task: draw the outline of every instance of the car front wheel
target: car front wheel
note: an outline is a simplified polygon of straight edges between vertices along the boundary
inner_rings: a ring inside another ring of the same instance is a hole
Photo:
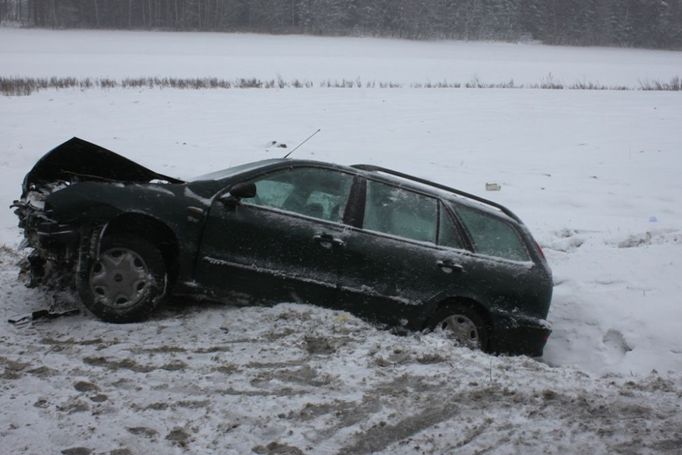
[[[158,248],[143,238],[132,236],[105,238],[101,243],[99,256],[92,258],[85,256],[78,279],[78,288],[81,299],[86,307],[99,318],[107,322],[124,323],[141,321],[147,318],[165,296],[167,281],[167,275],[164,260]]]

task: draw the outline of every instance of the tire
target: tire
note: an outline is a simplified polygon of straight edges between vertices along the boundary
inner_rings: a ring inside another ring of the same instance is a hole
[[[481,314],[473,306],[464,304],[450,304],[440,307],[431,319],[429,326],[433,331],[441,331],[449,338],[454,340],[462,346],[467,347],[473,350],[480,350],[486,352],[490,352],[490,342],[491,326]]]
[[[77,282],[78,291],[82,302],[93,314],[103,321],[115,323],[125,323],[145,321],[166,295],[167,273],[162,254],[157,247],[145,239],[132,235],[105,237],[100,246],[98,258],[92,258],[86,251],[83,255]]]

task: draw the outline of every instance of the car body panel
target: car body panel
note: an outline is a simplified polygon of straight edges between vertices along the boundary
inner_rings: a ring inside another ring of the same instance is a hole
[[[229,208],[217,200],[212,207],[206,223],[195,275],[196,283],[220,296],[224,296],[235,290],[252,295],[263,295],[272,299],[292,300],[302,302],[319,302],[327,306],[334,306],[340,262],[338,248],[330,242],[324,244],[317,236],[341,237],[345,229],[343,225],[244,203]]]

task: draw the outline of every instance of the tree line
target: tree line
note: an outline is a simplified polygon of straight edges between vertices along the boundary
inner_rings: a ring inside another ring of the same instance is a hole
[[[682,0],[0,0],[0,23],[13,23],[35,27],[230,31],[332,35],[364,35],[414,39],[515,40],[538,40],[547,44],[600,45],[682,49]]]

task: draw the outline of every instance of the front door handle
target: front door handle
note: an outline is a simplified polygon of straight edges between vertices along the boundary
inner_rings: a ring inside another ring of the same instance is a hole
[[[344,241],[329,234],[323,233],[313,235],[313,239],[317,242],[323,247],[327,249],[334,247],[342,247],[346,244]]]
[[[460,264],[454,262],[454,261],[445,259],[447,260],[440,260],[436,261],[436,265],[445,273],[449,274],[455,272],[460,273],[464,271],[464,267]]]

